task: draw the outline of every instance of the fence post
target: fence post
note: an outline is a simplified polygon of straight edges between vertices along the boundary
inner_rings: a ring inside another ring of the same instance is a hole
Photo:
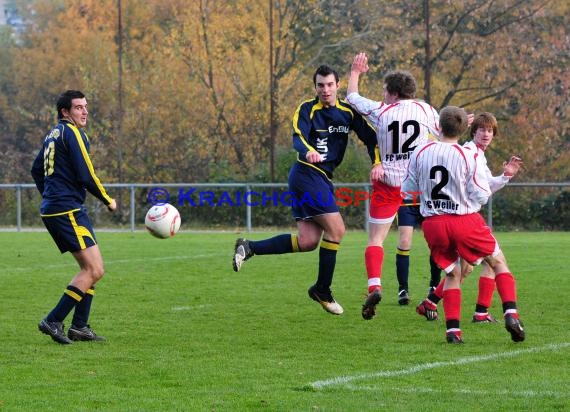
[[[17,231],[20,232],[22,228],[21,229],[22,219],[22,214],[21,193],[21,189],[22,189],[21,185],[16,185],[16,193],[17,209],[16,213],[17,219]]]
[[[134,232],[135,230],[135,188],[134,184],[130,184],[132,185],[129,185],[130,193],[130,222],[131,232]]]
[[[252,209],[251,202],[247,202],[246,207],[246,231],[251,233],[252,229],[252,224],[251,220],[252,216]],[[246,185],[246,193],[250,192],[251,191],[251,187],[250,185]]]

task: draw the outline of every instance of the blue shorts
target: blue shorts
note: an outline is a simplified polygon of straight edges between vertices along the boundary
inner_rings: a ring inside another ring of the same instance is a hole
[[[61,253],[79,251],[98,244],[97,243],[93,229],[85,208],[84,208],[53,214],[41,215],[43,222],[59,249]]]
[[[419,227],[423,220],[423,218],[420,212],[419,205],[411,205],[412,200],[405,199],[403,204],[399,207],[397,215],[397,227],[404,226]]]
[[[297,220],[302,220],[329,213],[338,213],[339,211],[334,192],[334,186],[324,173],[312,167],[296,162],[291,168],[288,181],[289,189],[293,198],[291,199],[292,215]]]

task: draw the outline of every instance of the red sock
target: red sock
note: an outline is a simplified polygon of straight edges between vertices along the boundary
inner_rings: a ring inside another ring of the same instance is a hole
[[[445,277],[443,277],[443,278],[440,282],[436,288],[433,292],[435,295],[441,299],[444,295],[443,289],[445,281]]]
[[[504,272],[496,275],[495,281],[497,286],[497,290],[500,296],[502,303],[509,302],[517,302],[516,293],[516,287],[515,280],[512,274],[508,272]]]
[[[487,308],[491,306],[492,297],[494,292],[495,286],[495,280],[491,278],[485,277],[479,277],[479,286],[478,293],[477,304]]]
[[[368,281],[368,292],[370,293],[374,290],[381,287],[380,281],[382,274],[382,267],[384,256],[384,251],[382,246],[367,246],[365,253],[365,264],[367,273]]]
[[[446,322],[450,320],[455,320],[459,321],[461,312],[461,298],[462,294],[460,289],[448,289],[443,292],[443,305],[445,317]]]

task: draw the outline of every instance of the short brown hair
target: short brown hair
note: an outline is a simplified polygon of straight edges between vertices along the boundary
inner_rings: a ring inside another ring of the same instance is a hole
[[[441,110],[439,117],[439,121],[442,133],[444,137],[453,138],[457,138],[467,130],[468,126],[467,114],[464,109],[454,106],[447,106]]]
[[[497,136],[498,132],[498,123],[494,115],[488,112],[484,112],[476,116],[470,128],[470,135],[472,139],[476,133],[477,129],[482,128],[493,128],[493,136]]]
[[[406,71],[393,71],[385,75],[384,79],[384,83],[386,86],[386,91],[392,94],[396,94],[401,99],[410,99],[415,97],[416,89],[416,81],[412,74]]]

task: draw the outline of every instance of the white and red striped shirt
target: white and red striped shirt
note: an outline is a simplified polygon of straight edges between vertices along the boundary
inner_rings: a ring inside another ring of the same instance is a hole
[[[463,146],[465,149],[470,150],[474,153],[477,153],[477,170],[478,176],[475,177],[480,180],[487,179],[492,193],[494,193],[502,188],[510,181],[510,177],[506,176],[503,174],[494,177],[488,165],[484,150],[478,146],[473,140],[466,142]]]
[[[439,137],[439,115],[433,107],[424,102],[416,100],[400,100],[392,104],[388,104],[368,99],[355,92],[347,96],[347,100],[351,106],[368,120],[376,130],[378,142],[384,173],[383,183],[395,187],[400,187],[407,170],[410,157],[416,147],[428,142],[430,134]]]
[[[434,141],[417,148],[412,155],[407,174],[402,187],[402,191],[416,199],[420,196],[420,212],[424,217],[447,214],[464,215],[478,212],[482,205],[486,203],[491,194],[491,192],[487,179],[478,180],[476,154],[456,143],[447,143]]]

